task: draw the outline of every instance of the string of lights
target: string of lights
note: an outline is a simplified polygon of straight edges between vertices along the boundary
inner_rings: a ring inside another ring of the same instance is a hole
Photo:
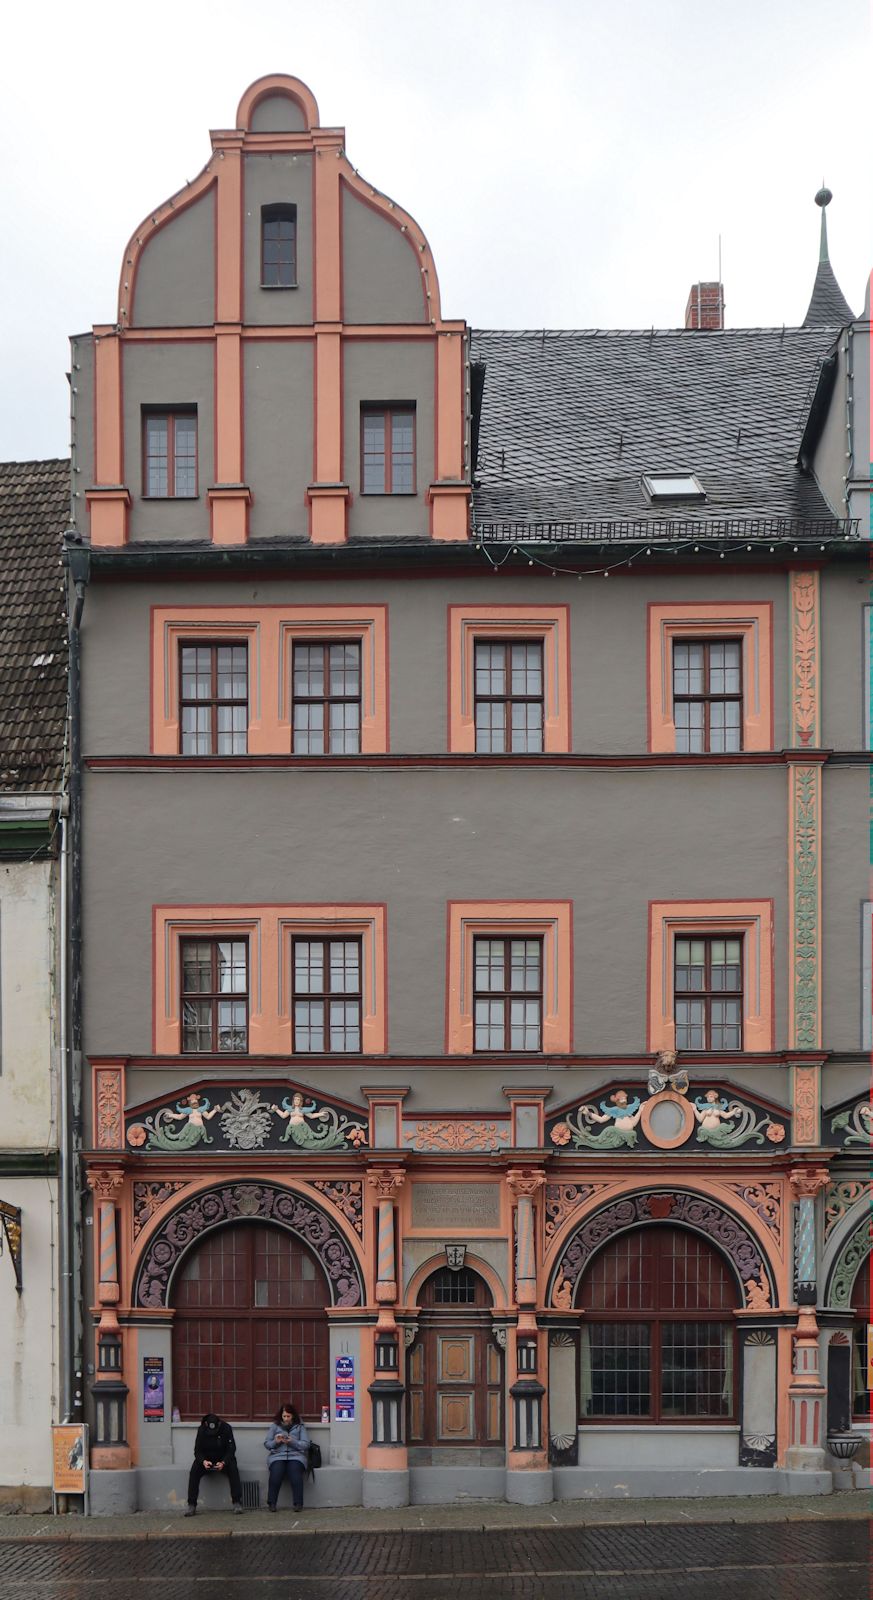
[[[550,573],[552,577],[564,576],[573,577],[580,581],[588,577],[606,577],[618,570],[632,568],[637,562],[656,555],[677,555],[688,552],[712,555],[724,560],[727,556],[763,548],[744,541],[723,549],[696,539],[674,543],[643,546],[606,565],[586,568],[583,572],[576,567],[567,567],[524,544],[518,543],[510,545],[497,558],[488,544],[481,540],[475,540],[475,549],[483,554],[495,576],[515,557],[526,560],[529,567],[538,567]],[[786,546],[785,553],[798,554],[801,547],[785,539],[768,545],[768,553],[776,553],[779,546]],[[566,548],[566,544],[554,544],[551,549]],[[827,549],[826,543],[819,545],[821,553]]]

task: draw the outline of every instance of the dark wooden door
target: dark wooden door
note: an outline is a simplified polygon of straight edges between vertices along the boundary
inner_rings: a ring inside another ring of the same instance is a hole
[[[408,1443],[412,1445],[469,1447],[501,1444],[503,1437],[503,1356],[492,1335],[488,1291],[483,1281],[472,1271],[451,1272],[446,1268],[429,1279],[422,1292],[418,1335],[409,1352],[407,1366],[408,1404]]]

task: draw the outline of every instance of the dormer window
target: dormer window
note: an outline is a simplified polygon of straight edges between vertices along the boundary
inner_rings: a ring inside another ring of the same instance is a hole
[[[705,490],[695,473],[649,473],[643,475],[641,480],[643,489],[650,501],[655,502],[667,500],[702,501],[706,498]]]
[[[297,286],[296,263],[296,237],[297,207],[292,204],[276,204],[261,208],[261,286],[265,288],[292,288]]]

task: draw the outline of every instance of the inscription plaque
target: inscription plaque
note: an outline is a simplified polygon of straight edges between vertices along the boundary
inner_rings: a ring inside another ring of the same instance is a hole
[[[412,1188],[412,1227],[497,1228],[500,1224],[500,1185],[495,1183],[415,1183]]]

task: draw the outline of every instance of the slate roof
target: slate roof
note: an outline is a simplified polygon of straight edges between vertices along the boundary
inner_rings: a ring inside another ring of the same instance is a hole
[[[831,328],[615,331],[473,331],[472,361],[486,363],[473,510],[477,526],[517,522],[667,519],[776,518],[831,519],[833,515],[814,480],[798,469],[797,454],[820,367],[839,330]],[[639,485],[645,472],[695,472],[708,496],[705,501],[652,505]]]
[[[61,562],[62,536],[69,523],[70,467],[68,459],[0,464],[0,792],[57,791],[61,784],[66,703],[67,659],[64,574]]]
[[[804,326],[839,328],[854,321],[854,315],[843,294],[829,261],[825,259],[819,262],[810,302],[804,321]]]

